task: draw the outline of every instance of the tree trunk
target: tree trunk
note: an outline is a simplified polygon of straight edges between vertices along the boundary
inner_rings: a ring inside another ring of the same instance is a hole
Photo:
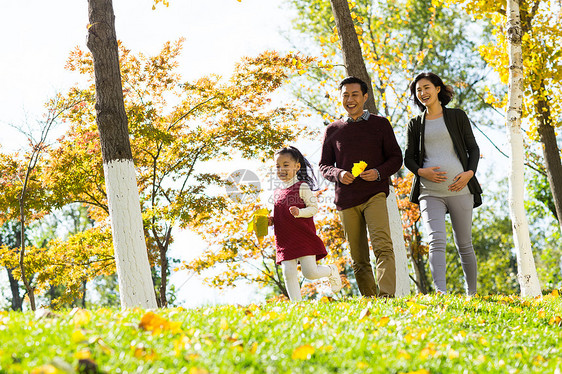
[[[167,244],[164,248],[160,248],[160,262],[161,278],[160,291],[159,289],[160,297],[160,303],[161,307],[167,307],[167,298],[166,294],[167,282],[168,263],[167,252]]]
[[[355,76],[366,82],[368,86],[368,98],[366,104],[367,109],[374,114],[378,114],[374,98],[370,76],[367,72],[363,57],[361,48],[353,22],[347,0],[330,0],[335,21],[341,43],[343,58],[347,74],[351,76]],[[396,261],[396,296],[404,296],[410,293],[410,288],[407,259],[402,225],[395,195],[394,188],[390,186],[389,198],[387,198],[387,207],[389,216],[391,235]]]
[[[414,282],[419,292],[423,294],[428,294],[430,291],[429,286],[429,282],[427,278],[427,274],[425,270],[425,263],[423,259],[423,255],[419,253],[416,249],[420,246],[421,240],[420,236],[416,234],[417,235],[412,235],[412,241],[409,249],[412,262],[414,270],[415,277]]]
[[[508,138],[511,148],[511,168],[509,178],[509,202],[518,266],[518,278],[521,290],[521,295],[533,297],[541,295],[541,290],[532,253],[527,219],[524,206],[524,152],[523,139],[521,131],[522,101],[523,93],[522,89],[523,71],[521,40],[522,35],[519,6],[519,0],[507,0],[507,33],[510,64],[509,69],[509,79],[507,121]]]
[[[10,268],[12,269],[6,267],[11,293],[12,294],[11,305],[12,310],[17,311],[22,311],[23,302],[23,298],[20,294],[20,288],[18,280],[13,276],[13,270],[16,268]],[[15,243],[8,244],[2,242],[2,238],[0,235],[0,245],[13,245],[12,249],[13,248],[20,248],[21,235],[17,229],[17,226],[13,226],[14,230],[15,238]]]
[[[28,277],[25,266],[24,262],[25,256],[25,209],[26,187],[27,183],[24,184],[22,192],[19,200],[20,210],[20,239],[21,241],[20,246],[20,250],[19,265],[21,273],[21,278],[27,291],[30,303],[31,310],[35,312],[36,308],[34,290]],[[28,170],[28,176],[29,174],[29,168]],[[27,176],[25,181],[27,182]]]
[[[396,193],[393,186],[389,185],[389,195],[387,199],[387,207],[391,232],[391,236],[395,255],[396,275],[396,287],[395,296],[398,297],[405,296],[410,294],[410,285],[408,263],[401,218],[397,203]]]
[[[552,122],[549,103],[545,99],[540,99],[537,104],[537,110],[540,114],[538,130],[543,151],[543,155],[545,162],[545,167],[555,207],[555,215],[558,220],[560,227],[562,231],[562,165],[560,155],[560,150],[557,143],[556,134]],[[544,90],[544,85],[541,85],[541,90]],[[540,94],[540,92],[535,92],[535,94]]]
[[[89,24],[88,28],[87,45],[93,55],[96,92],[96,121],[100,137],[109,210],[110,215],[121,303],[122,308],[138,307],[156,308],[156,301],[144,235],[137,184],[129,139],[127,118],[124,105],[118,55],[118,47],[115,29],[115,18],[111,0],[88,0]]]
[[[7,268],[8,277],[10,285],[10,287],[12,295],[11,306],[12,310],[17,311],[22,311],[22,307],[23,301],[19,291],[20,290],[18,281],[14,278],[13,273],[13,269],[9,269]]]
[[[371,113],[378,114],[374,98],[371,80],[366,68],[363,58],[362,52],[352,18],[347,0],[330,0],[335,21],[341,43],[343,59],[347,74],[361,79],[368,84],[368,98],[366,103],[366,107]]]
[[[82,296],[80,302],[81,300],[81,306],[84,310],[86,307],[87,289],[87,280],[84,280],[83,283],[83,289]]]

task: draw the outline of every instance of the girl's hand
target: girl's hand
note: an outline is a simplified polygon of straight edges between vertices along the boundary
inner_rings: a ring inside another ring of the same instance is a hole
[[[299,208],[295,207],[297,206],[292,206],[289,208],[289,212],[295,217],[297,217],[298,216],[300,212]]]
[[[418,175],[432,182],[437,183],[441,183],[445,181],[446,181],[446,175],[447,173],[443,171],[437,171],[441,168],[437,166],[433,166],[435,167],[422,168],[418,169]]]
[[[273,216],[268,216],[268,226],[273,226]]]
[[[454,177],[454,182],[448,187],[449,191],[454,191],[456,192],[461,190],[466,186],[470,179],[474,176],[474,172],[472,170],[468,170],[468,171],[463,172]]]

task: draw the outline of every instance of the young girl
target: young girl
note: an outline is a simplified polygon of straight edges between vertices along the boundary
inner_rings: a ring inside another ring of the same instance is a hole
[[[445,217],[448,212],[450,216],[456,247],[459,254],[464,274],[467,294],[474,295],[477,291],[477,264],[472,242],[472,209],[482,204],[481,196],[482,190],[475,176],[480,154],[469,120],[465,112],[459,109],[451,109],[446,107],[453,95],[452,87],[445,85],[440,77],[432,73],[420,73],[410,85],[411,94],[416,105],[423,113],[411,119],[408,128],[404,164],[415,176],[409,201],[419,204],[421,214],[429,235],[429,263],[437,293],[446,293],[446,228]]]
[[[273,224],[276,240],[276,262],[282,266],[284,281],[291,301],[301,301],[301,293],[297,270],[297,263],[300,262],[303,276],[309,279],[328,277],[333,293],[343,288],[338,268],[335,264],[327,265],[317,265],[316,261],[325,257],[327,252],[322,241],[316,234],[316,230],[312,216],[318,211],[317,202],[311,190],[316,182],[309,163],[297,148],[291,146],[282,149],[276,153],[276,165],[277,175],[285,187],[275,191],[273,217],[268,221]]]

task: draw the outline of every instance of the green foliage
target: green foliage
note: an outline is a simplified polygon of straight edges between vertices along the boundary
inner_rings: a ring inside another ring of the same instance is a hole
[[[93,289],[95,293],[94,300],[90,301],[89,305],[93,308],[97,307],[116,308],[120,307],[120,299],[118,291],[118,283],[117,274],[114,273],[109,275],[103,276],[98,276],[93,282]]]
[[[141,372],[146,373],[289,373],[459,373],[469,369],[472,373],[554,372],[562,366],[559,343],[562,309],[562,300],[557,292],[537,299],[523,299],[513,296],[501,296],[468,298],[456,296],[420,296],[388,300],[347,298],[334,301],[324,298],[317,302],[286,303],[281,302],[244,306],[224,306],[187,310],[179,308],[155,311],[102,309],[92,311],[77,309],[56,314],[48,312],[35,316],[30,313],[0,312],[0,372],[8,374],[25,372],[38,373],[63,373],[63,367],[72,373],[81,365],[89,364],[93,373]]]
[[[409,118],[418,111],[412,108],[408,87],[409,81],[421,71],[432,71],[442,76],[445,82],[454,86],[457,95],[451,106],[460,106],[471,113],[486,106],[482,99],[481,81],[489,74],[484,68],[485,64],[476,51],[477,37],[485,37],[485,33],[477,35],[478,31],[486,29],[486,22],[469,26],[471,21],[458,7],[442,7],[430,0],[420,1],[403,0],[395,1],[380,1],[359,0],[350,2],[351,15],[355,23],[364,58],[373,86],[378,111],[396,126],[404,126]],[[319,63],[318,68],[307,75],[309,82],[304,82],[302,87],[295,94],[328,121],[337,118],[339,104],[334,91],[337,84],[345,74],[334,20],[329,1],[290,0],[290,4],[295,8],[298,16],[293,21],[295,28],[311,43],[303,48],[313,55],[322,56],[326,63]]]

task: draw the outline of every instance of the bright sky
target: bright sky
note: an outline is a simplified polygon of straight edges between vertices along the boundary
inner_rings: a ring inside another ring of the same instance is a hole
[[[245,0],[241,2],[234,0],[172,0],[168,8],[160,5],[154,12],[151,8],[153,0],[114,0],[117,36],[130,49],[148,54],[157,53],[166,41],[186,37],[184,52],[180,60],[184,78],[192,78],[211,73],[228,73],[236,61],[243,55],[254,55],[265,49],[286,49],[288,44],[280,31],[287,28],[287,14],[280,9],[281,0]],[[56,92],[64,89],[78,80],[78,76],[63,69],[70,50],[77,45],[86,50],[87,1],[65,0],[19,0],[15,1],[2,1],[0,8],[0,28],[3,56],[0,60],[0,103],[0,125],[8,123],[20,124],[26,115],[31,124],[42,112],[42,104]],[[5,144],[10,141],[11,132],[1,131],[0,144]]]
[[[289,27],[289,19],[287,11],[280,8],[282,0],[203,0],[171,0],[168,8],[160,5],[153,12],[151,0],[114,0],[117,37],[131,50],[148,54],[156,54],[166,41],[185,37],[184,50],[180,60],[182,75],[186,80],[210,73],[228,74],[237,60],[243,56],[256,54],[266,49],[286,50],[291,48],[283,35]],[[80,79],[79,75],[63,70],[70,50],[77,46],[86,49],[87,1],[67,0],[18,0],[14,1],[2,1],[0,7],[0,35],[3,35],[1,47],[3,51],[0,62],[0,145],[5,149],[18,149],[23,139],[8,124],[23,126],[26,122],[32,126],[43,113],[43,104],[57,92],[63,91]],[[220,292],[203,286],[199,280],[194,278],[187,280],[186,274],[172,274],[172,280],[180,290],[177,300],[187,306],[218,302],[241,303],[251,300],[259,292],[257,287],[243,286],[232,291]],[[194,235],[184,232],[178,235],[171,254],[181,258],[194,256],[196,248],[203,248],[204,244]]]

